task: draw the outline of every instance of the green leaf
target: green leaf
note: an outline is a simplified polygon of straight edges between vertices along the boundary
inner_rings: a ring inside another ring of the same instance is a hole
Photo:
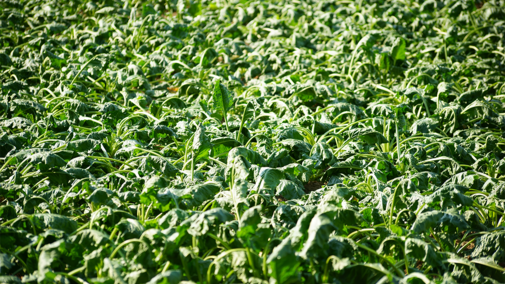
[[[308,236],[307,240],[304,244],[301,253],[300,251],[300,256],[305,259],[319,258],[323,257],[327,257],[328,251],[328,242],[330,234],[336,229],[331,218],[332,217],[325,214],[318,214],[313,217],[310,223],[308,230]]]
[[[351,139],[359,138],[361,140],[369,145],[375,145],[376,143],[380,144],[383,143],[387,143],[388,141],[382,134],[376,131],[371,128],[355,128],[357,129],[352,129],[349,131],[349,135]]]
[[[178,0],[177,3],[177,12],[181,14],[185,9],[186,4],[185,2],[187,1],[183,0]]]
[[[195,218],[189,219],[183,222],[182,226],[187,223],[189,225],[188,233],[194,236],[202,236],[210,231],[215,233],[215,231],[219,226],[221,224],[234,219],[234,216],[225,210],[221,208],[215,208],[200,214]]]
[[[484,258],[472,259],[471,261],[472,263],[477,264],[478,264],[492,268],[501,272],[505,272],[505,268],[504,268],[489,258],[483,257]]]
[[[83,152],[91,150],[97,150],[99,145],[100,145],[100,141],[93,139],[78,139],[80,140],[75,140],[68,143],[67,148],[69,150],[71,150],[79,152]]]
[[[483,89],[477,89],[475,90],[470,90],[465,92],[461,94],[458,98],[459,103],[463,106],[466,106],[479,99],[483,99],[483,97],[486,93],[484,92],[487,90]]]
[[[179,200],[180,204],[183,208],[190,208],[201,205],[206,201],[212,199],[222,188],[218,183],[212,182],[206,182],[208,183],[194,185],[185,189],[167,189],[171,196],[177,196],[182,200]],[[160,192],[157,197],[158,199],[162,198],[162,192]]]
[[[95,230],[91,229],[87,229],[81,231],[70,237],[70,241],[74,243],[78,244],[84,247],[88,250],[91,251],[98,248],[110,243],[109,237],[102,232]]]
[[[285,146],[289,147],[291,152],[295,158],[301,158],[303,154],[308,154],[310,153],[311,145],[304,141],[293,139],[286,139],[279,142],[284,146]]]
[[[95,206],[107,204],[110,201],[109,196],[113,194],[113,192],[109,190],[105,189],[96,189],[93,193],[89,195],[88,200],[94,204]]]
[[[400,37],[396,38],[393,44],[391,52],[391,56],[394,62],[395,65],[397,61],[402,60],[400,61],[405,61],[406,57],[405,53],[406,49],[406,43],[405,39],[404,39]]]
[[[0,240],[3,246],[7,247],[22,246],[26,245],[29,243],[29,239],[27,237],[27,232],[23,230],[19,230],[9,227],[0,226]]]
[[[429,228],[439,228],[450,233],[456,232],[456,230],[462,231],[471,228],[466,222],[460,215],[456,215],[451,213],[439,211],[433,211],[431,212],[425,212],[418,215],[417,218],[412,227],[413,231],[418,234],[429,232]],[[446,228],[444,227],[449,226]]]
[[[134,219],[129,218],[123,219],[114,226],[120,231],[119,236],[123,237],[124,239],[128,239],[139,238],[142,234],[144,232],[144,228],[141,223]]]
[[[445,209],[450,206],[454,206],[458,205],[465,206],[471,206],[473,203],[473,199],[467,196],[462,192],[455,186],[443,186],[429,196],[430,202],[440,202],[441,209]]]
[[[69,234],[74,233],[77,229],[77,222],[65,216],[54,214],[44,213],[42,214],[36,214],[32,215],[32,221],[36,228],[40,230],[45,230],[50,228],[64,231]]]
[[[188,213],[187,212],[180,209],[174,209],[169,211],[159,219],[158,218],[158,223],[161,228],[166,229],[170,227],[175,227],[177,226],[189,217]]]
[[[278,283],[285,283],[289,281],[294,281],[299,280],[298,268],[300,264],[291,244],[291,240],[288,238],[282,241],[279,245],[274,248],[272,252],[269,256],[267,260],[268,268],[269,268],[268,272],[271,277]]]
[[[202,159],[208,159],[209,155],[209,153],[212,149],[212,145],[209,138],[206,134],[205,131],[205,127],[201,125],[199,125],[196,132],[195,132],[193,140],[192,148],[194,152],[195,162]]]
[[[277,195],[281,196],[287,200],[296,199],[298,199],[302,197],[305,193],[301,187],[296,183],[292,181],[288,180],[282,179],[276,188],[276,195]]]
[[[4,205],[0,206],[0,218],[4,220],[10,220],[16,218],[17,214],[15,209],[13,206],[7,205]]]
[[[267,167],[262,167],[259,172],[257,180],[255,185],[254,188],[257,192],[264,190],[270,193],[273,193],[276,188],[284,177],[284,173],[278,169],[275,169]]]
[[[283,129],[277,133],[277,140],[282,140],[291,139],[304,141],[304,136],[294,127],[291,127]]]
[[[41,153],[36,153],[28,157],[29,163],[36,166],[40,170],[44,171],[48,170],[52,168],[56,168],[65,166],[67,163],[60,157],[59,156],[49,152],[43,152]]]
[[[239,237],[248,235],[253,234],[257,227],[257,225],[262,221],[260,213],[262,208],[260,204],[259,206],[255,206],[250,208],[243,213],[240,220],[239,230],[237,234]]]
[[[0,270],[5,271],[7,271],[13,267],[14,267],[14,265],[11,261],[11,256],[7,254],[1,253],[0,254]]]
[[[176,284],[180,282],[182,278],[182,273],[178,270],[169,270],[161,273],[157,275],[148,282],[146,283],[149,284]]]
[[[405,242],[405,254],[413,256],[415,258],[423,261],[434,267],[438,267],[442,265],[441,259],[434,250],[432,246],[425,242],[419,239],[413,238],[408,238]]]
[[[1,121],[0,122],[0,126],[2,126],[11,129],[25,129],[29,127],[33,124],[30,120],[22,117],[15,117],[13,118]]]
[[[263,157],[257,152],[250,149],[248,149],[244,147],[236,147],[231,150],[228,154],[228,164],[229,166],[233,160],[238,156],[242,156],[247,159],[249,163],[263,166],[267,164],[266,163]]]
[[[356,51],[357,50],[361,47],[364,49],[370,49],[380,37],[379,34],[375,33],[370,33],[361,38],[356,47]]]
[[[165,158],[157,156],[147,156],[142,162],[140,166],[140,167],[145,173],[149,172],[153,169],[161,173],[166,177],[169,178],[175,176],[178,172],[179,174],[179,170],[174,166]]]
[[[379,69],[384,73],[388,73],[391,67],[394,63],[394,62],[389,52],[384,52],[382,53],[377,55],[379,60],[378,61]]]
[[[67,249],[68,244],[63,240],[59,240],[43,247],[38,260],[38,272],[37,278],[38,282],[54,280],[55,274],[50,272],[52,267],[58,267],[63,260],[63,256],[68,252]]]
[[[226,115],[228,111],[233,105],[233,100],[228,89],[222,84],[221,85],[220,80],[218,80],[214,83],[214,87],[212,95],[213,95],[213,100],[215,108],[223,112],[223,116],[227,116]]]
[[[497,231],[495,232],[489,233],[479,237],[477,239],[475,248],[471,254],[472,258],[487,257],[491,257],[494,261],[501,262],[505,261],[505,253],[502,249],[505,245],[505,231]]]
[[[413,134],[422,133],[429,133],[434,131],[439,125],[437,120],[430,118],[423,118],[416,121],[412,124],[411,130]]]
[[[21,279],[16,276],[0,276],[0,283],[11,284],[20,284],[22,283]]]

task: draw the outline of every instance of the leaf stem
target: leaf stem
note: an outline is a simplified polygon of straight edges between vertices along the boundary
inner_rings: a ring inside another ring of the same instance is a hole
[[[444,249],[442,244],[436,233],[434,232],[432,228],[428,229],[430,230],[430,232],[433,236],[433,237],[439,245],[440,246],[440,250],[444,252],[445,252],[445,249]]]
[[[145,241],[138,239],[131,239],[126,241],[125,241],[117,246],[114,250],[109,257],[109,259],[113,259],[115,255],[119,252],[119,250],[125,246],[130,244],[133,243],[141,243],[147,246],[148,246],[145,242]]]
[[[242,116],[240,127],[236,137],[236,140],[243,145],[244,144],[240,141],[240,137],[245,121],[246,112],[249,105],[249,103],[245,105],[244,110]]]
[[[398,276],[403,278],[404,277],[404,273],[397,267],[388,259],[384,256],[369,248],[361,244],[357,243],[355,244],[360,248],[361,248],[378,257],[386,262],[391,266]]]
[[[102,54],[98,54],[96,55],[89,60],[81,67],[80,71],[76,74],[70,84],[71,85],[73,85],[75,81],[82,72],[90,63],[92,61]]]
[[[228,250],[223,252],[216,257],[214,259],[210,265],[209,266],[207,272],[207,281],[208,283],[212,283],[212,276],[211,269],[213,264],[214,266],[216,262],[227,255],[231,253],[236,252],[244,251],[247,249],[241,248],[237,248],[235,249],[228,249]]]

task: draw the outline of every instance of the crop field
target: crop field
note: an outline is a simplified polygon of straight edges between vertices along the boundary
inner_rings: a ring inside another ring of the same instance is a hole
[[[213,283],[490,283],[505,283],[505,0],[354,0],[1,0],[0,9],[0,283],[124,284]]]

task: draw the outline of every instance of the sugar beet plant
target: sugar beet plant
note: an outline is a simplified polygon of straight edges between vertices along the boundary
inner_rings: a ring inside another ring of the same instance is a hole
[[[0,283],[459,283],[505,283],[505,37],[505,1],[460,0],[422,1],[340,0],[258,1],[236,0],[96,0],[68,1],[46,0],[5,0],[0,3]]]

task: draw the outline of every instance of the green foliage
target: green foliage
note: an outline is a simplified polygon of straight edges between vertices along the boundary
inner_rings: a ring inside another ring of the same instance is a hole
[[[0,283],[480,283],[505,283],[505,134],[505,100],[504,1],[434,1],[246,0],[94,1],[5,0],[0,2]]]

